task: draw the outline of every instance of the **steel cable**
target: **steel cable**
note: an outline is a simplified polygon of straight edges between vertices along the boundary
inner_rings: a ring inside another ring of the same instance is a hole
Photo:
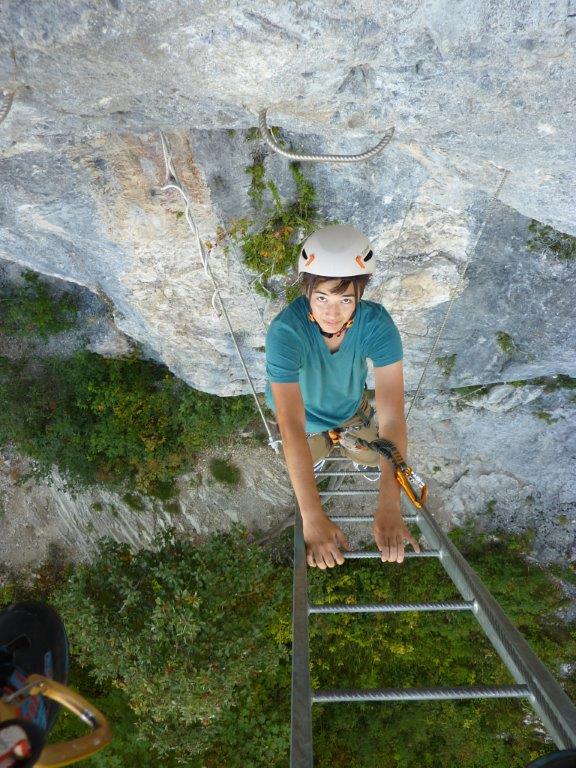
[[[259,114],[259,128],[262,136],[273,151],[291,160],[301,162],[320,162],[351,163],[364,161],[370,159],[384,150],[391,140],[395,130],[393,126],[387,129],[386,133],[379,143],[370,149],[362,153],[353,155],[321,154],[309,154],[297,153],[290,150],[283,149],[276,141],[267,125],[267,109],[262,109]]]
[[[213,287],[212,304],[214,308],[216,298],[219,303],[232,340],[248,382],[259,414],[268,436],[268,443],[278,454],[280,442],[273,436],[260,404],[256,390],[247,365],[239,345],[219,287],[212,272],[206,252],[197,227],[191,212],[191,202],[179,178],[173,163],[169,144],[164,134],[160,131],[166,171],[166,182],[161,188],[164,192],[171,189],[178,192],[184,200],[185,206],[185,218],[196,239],[201,261],[205,274],[211,280]]]

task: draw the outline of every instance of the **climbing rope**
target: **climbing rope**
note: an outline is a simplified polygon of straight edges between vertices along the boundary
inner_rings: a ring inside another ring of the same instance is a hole
[[[504,169],[502,172],[502,177],[494,194],[491,199],[486,211],[484,219],[480,228],[473,248],[470,252],[466,251],[466,263],[450,299],[449,304],[438,332],[429,353],[413,396],[406,417],[406,421],[408,421],[412,409],[416,402],[428,368],[442,336],[453,305],[458,295],[467,271],[470,264],[472,255],[476,250],[479,241],[481,237],[502,189],[510,172]]]
[[[379,143],[372,148],[362,153],[354,155],[318,154],[313,155],[298,153],[283,148],[277,143],[267,125],[267,109],[262,109],[259,114],[259,128],[262,136],[273,151],[291,160],[301,162],[320,162],[351,163],[364,161],[370,159],[384,150],[386,146],[390,143],[394,133],[394,127],[389,128]]]
[[[2,123],[6,118],[11,108],[13,101],[14,96],[14,92],[10,91],[0,91],[0,123]]]
[[[191,201],[180,180],[173,163],[169,142],[162,132],[160,132],[166,172],[165,184],[161,187],[162,191],[175,190],[180,194],[185,204],[185,218],[196,240],[203,268],[206,275],[212,282],[214,290],[212,298],[212,304],[215,308],[215,300],[217,299],[234,345],[250,387],[258,411],[264,427],[268,435],[268,443],[278,454],[280,441],[274,438],[260,404],[256,390],[247,365],[238,342],[219,287],[211,270],[207,254],[191,211]]]

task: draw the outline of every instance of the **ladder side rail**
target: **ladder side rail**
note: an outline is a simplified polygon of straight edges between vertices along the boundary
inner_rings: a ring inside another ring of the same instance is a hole
[[[455,546],[437,523],[424,504],[418,511],[420,516],[419,525],[421,531],[430,544],[441,551],[440,561],[465,601],[472,600],[476,602],[475,616],[500,658],[518,683],[527,685],[531,695],[529,701],[547,729],[549,734],[560,749],[576,748],[576,708],[560,685],[550,673]]]
[[[292,652],[291,740],[290,755],[290,768],[313,768],[312,705],[309,659],[309,618],[306,551],[303,532],[303,524],[300,511],[296,508],[294,524],[294,538]]]

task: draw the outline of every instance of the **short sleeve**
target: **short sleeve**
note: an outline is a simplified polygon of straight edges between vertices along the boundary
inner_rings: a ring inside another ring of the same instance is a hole
[[[268,330],[266,338],[266,371],[269,382],[290,383],[299,381],[299,373],[302,363],[302,344],[295,330],[283,322],[273,321]]]
[[[374,367],[382,367],[399,361],[404,356],[400,334],[394,322],[384,307],[378,305],[370,322],[365,345],[365,356],[371,359]]]

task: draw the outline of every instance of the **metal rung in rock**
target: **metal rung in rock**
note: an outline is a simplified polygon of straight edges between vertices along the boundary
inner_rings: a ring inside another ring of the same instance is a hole
[[[372,489],[368,488],[364,490],[343,490],[323,491],[319,492],[320,497],[329,496],[344,496],[367,495],[375,495],[379,493],[379,489]]]
[[[343,523],[371,523],[375,520],[373,516],[329,516],[330,520],[338,524]],[[418,522],[420,516],[416,515],[404,515],[403,519],[405,523],[414,522]]]
[[[440,611],[466,611],[473,610],[475,606],[474,602],[440,602],[436,603],[418,603],[396,604],[355,604],[351,605],[341,604],[335,604],[309,605],[309,614],[365,613],[386,613],[409,612]]]
[[[382,556],[380,551],[352,551],[350,552],[342,552],[344,559],[381,559]],[[437,558],[441,557],[441,552],[438,550],[424,550],[420,552],[407,551],[403,554],[405,558]]]
[[[467,687],[444,687],[413,689],[383,689],[365,690],[317,691],[312,694],[312,703],[355,702],[389,701],[454,700],[474,699],[521,698],[530,697],[530,692],[527,685],[513,685],[494,687],[487,686]]]

